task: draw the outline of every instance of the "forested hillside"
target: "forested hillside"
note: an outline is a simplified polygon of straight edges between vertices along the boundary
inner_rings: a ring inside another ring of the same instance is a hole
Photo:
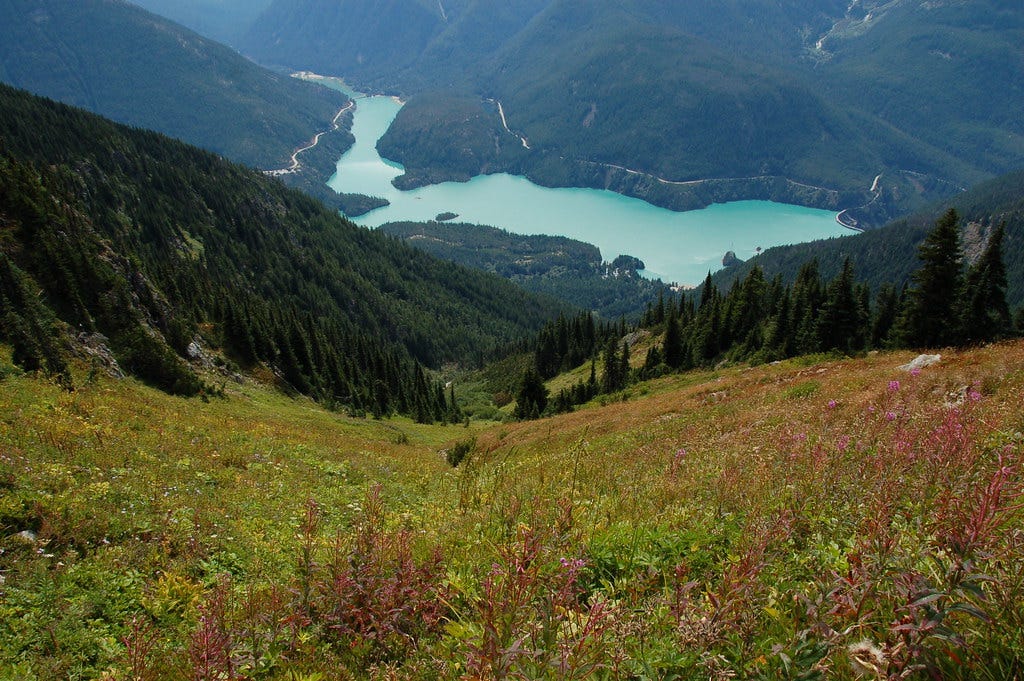
[[[622,316],[634,321],[646,307],[669,289],[661,280],[652,281],[641,276],[642,261],[621,255],[610,262],[604,260],[597,246],[564,237],[537,235],[519,235],[488,226],[436,221],[424,223],[386,223],[379,230],[403,239],[415,248],[456,263],[495,273],[513,281],[526,290],[548,295],[594,313],[606,320],[617,320]]]
[[[396,120],[385,142],[389,156],[407,166],[406,186],[498,170],[525,174],[540,184],[608,188],[680,210],[738,197],[783,200],[829,208],[871,208],[857,213],[860,227],[873,227],[995,174],[1024,165],[1024,130],[1016,113],[1024,103],[1024,36],[1019,8],[998,0],[965,4],[916,0],[857,2],[668,2],[551,0],[428,2],[276,0],[241,44],[260,61],[344,75],[362,87],[409,95],[409,104]],[[470,100],[490,115],[467,117]],[[498,115],[501,102],[509,130]]]
[[[182,358],[215,362],[218,349],[242,368],[270,367],[284,385],[330,403],[381,414],[399,410],[427,420],[445,417],[451,404],[418,363],[437,368],[442,362],[470,363],[537,328],[561,307],[532,297],[503,280],[431,258],[387,236],[356,227],[317,202],[258,173],[154,133],[125,128],[87,113],[0,86],[0,179],[0,255],[3,265],[3,338],[14,345],[16,361],[28,368],[44,368],[66,379],[65,348],[108,343],[120,368],[167,390],[190,394],[206,389]]]
[[[726,291],[717,287],[709,274],[695,295],[660,297],[635,325],[600,325],[588,312],[571,320],[560,317],[542,329],[516,388],[490,371],[487,383],[495,396],[516,391],[515,417],[525,419],[569,411],[600,396],[607,401],[636,383],[670,373],[742,363],[759,364],[822,354],[855,356],[870,351],[896,348],[927,349],[975,346],[1024,335],[1024,306],[1013,312],[1007,301],[1006,227],[1004,222],[978,235],[969,246],[973,256],[966,261],[958,211],[947,208],[914,248],[916,264],[905,286],[887,281],[875,289],[859,278],[850,258],[845,258],[838,273],[823,278],[817,259],[802,262],[793,281],[784,281],[780,273],[769,278],[756,262],[743,277],[733,280]],[[545,382],[559,389],[553,396]]]
[[[252,166],[270,168],[286,167],[293,150],[307,143],[316,132],[328,129],[335,114],[347,102],[343,94],[258,67],[230,49],[202,37],[178,25],[119,0],[8,0],[0,5],[0,81],[104,115],[117,121],[162,132]],[[341,131],[342,150],[352,143]]]
[[[963,219],[962,224],[966,259],[972,263],[980,256],[984,244],[993,229],[1003,223],[1006,227],[1004,250],[1008,281],[1007,298],[1012,307],[1024,304],[1024,172],[1014,172],[980,184],[950,200],[876,230],[862,234],[795,245],[771,248],[742,265],[715,273],[713,280],[720,289],[728,289],[733,281],[747,276],[752,268],[758,266],[769,278],[779,274],[787,281],[792,281],[802,263],[817,259],[823,277],[833,277],[838,274],[845,259],[850,258],[859,278],[875,290],[886,281],[899,287],[906,283],[917,264],[917,249],[937,217],[949,207],[955,207]]]

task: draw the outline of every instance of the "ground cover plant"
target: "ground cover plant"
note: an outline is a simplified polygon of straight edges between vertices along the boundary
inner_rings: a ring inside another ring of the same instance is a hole
[[[134,382],[75,373],[75,391],[14,368],[9,347],[0,356],[0,679],[789,679],[1014,678],[1022,673],[1024,602],[1020,461],[1024,444],[1024,342],[945,353],[937,365],[906,371],[913,353],[880,353],[858,359],[798,358],[775,364],[682,374],[648,381],[559,417],[522,423],[450,425],[349,418],[251,384],[226,385],[224,397],[205,401],[170,396]]]

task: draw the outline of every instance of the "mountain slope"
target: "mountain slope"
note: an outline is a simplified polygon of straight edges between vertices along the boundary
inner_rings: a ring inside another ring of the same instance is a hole
[[[0,197],[0,254],[6,267],[5,314],[2,333],[26,358],[59,372],[59,362],[50,363],[49,350],[64,345],[69,331],[105,334],[122,368],[166,389],[189,393],[199,388],[175,354],[195,359],[204,347],[219,348],[243,366],[269,365],[293,388],[325,400],[380,413],[396,410],[413,414],[422,406],[434,409],[436,395],[413,360],[438,368],[443,362],[474,363],[497,347],[521,338],[564,307],[532,297],[499,278],[435,260],[387,236],[354,226],[317,202],[262,175],[157,134],[125,128],[98,117],[0,86],[0,134],[5,150]],[[426,405],[400,396],[407,392],[425,395]],[[57,338],[55,344],[31,347],[42,336]]]
[[[1024,120],[1019,116],[1024,95],[1024,14],[1019,3],[1002,0],[983,0],[975,2],[887,2],[862,21],[835,31],[822,38],[820,54],[828,60],[821,66],[823,87],[839,100],[856,106],[898,128],[990,172],[1002,173],[1021,168],[1024,155]]]
[[[1024,342],[943,354],[940,363],[912,373],[899,368],[915,358],[906,352],[827,362],[813,358],[674,376],[634,386],[626,399],[593,404],[561,417],[516,424],[473,424],[467,429],[349,418],[252,387],[229,386],[229,398],[207,404],[173,398],[127,381],[99,379],[72,394],[16,372],[0,346],[0,569],[5,576],[0,661],[17,678],[193,678],[240,675],[286,678],[358,678],[385,656],[390,674],[413,681],[449,681],[499,667],[520,678],[593,678],[616,669],[620,678],[821,678],[855,681],[851,652],[879,650],[887,672],[907,679],[1010,680],[1024,659],[1020,526]],[[467,457],[453,469],[442,454],[460,446]]]
[[[741,0],[690,3],[576,0],[441,3],[301,0],[276,0],[242,44],[260,60],[345,75],[365,88],[399,92],[410,97],[409,109],[395,120],[388,155],[407,166],[406,185],[499,170],[521,173],[544,185],[607,187],[673,208],[689,208],[731,198],[770,198],[826,207],[853,208],[871,203],[871,211],[859,214],[859,226],[873,226],[993,175],[1024,164],[1018,112],[1023,104],[1020,10],[998,0],[973,3],[891,0],[887,2],[833,2]],[[472,96],[491,111],[486,131],[474,131],[470,154],[445,159],[440,151],[464,147],[464,106],[445,105],[445,97],[464,102]],[[531,149],[509,153],[494,141],[525,139]],[[513,136],[505,130],[495,105],[485,100],[500,100]],[[400,26],[416,38],[391,39],[389,26]],[[485,7],[500,18],[491,23],[477,21]],[[375,9],[374,20],[360,32],[360,19]],[[883,177],[880,195],[869,191],[880,172]],[[424,132],[423,119],[436,122]],[[998,103],[985,106],[995,92]]]
[[[271,0],[131,0],[132,3],[190,28],[200,34],[227,44],[232,44],[248,30],[250,26],[269,5]]]
[[[643,262],[627,255],[620,255],[611,262],[604,260],[599,249],[592,245],[564,237],[537,235],[518,235],[493,227],[462,223],[433,221],[424,223],[404,222],[382,224],[379,230],[400,238],[416,248],[440,258],[500,275],[515,282],[526,290],[553,297],[594,313],[605,320],[634,319],[670,289],[664,283],[643,278],[636,270],[643,267]]]
[[[175,24],[119,0],[7,0],[0,4],[0,80],[51,98],[85,108],[124,123],[156,130],[211,150],[236,161],[263,168],[285,167],[293,150],[305,144],[317,131],[325,130],[346,99],[341,94],[262,69],[230,50]]]
[[[741,265],[716,273],[712,279],[719,289],[728,290],[734,280],[743,279],[754,265],[760,266],[768,278],[780,273],[788,281],[792,280],[801,265],[814,258],[818,259],[822,275],[828,280],[838,274],[846,257],[851,257],[858,279],[876,288],[883,283],[892,283],[898,287],[909,280],[910,274],[920,265],[917,248],[940,215],[953,206],[962,217],[962,234],[968,259],[973,261],[981,252],[992,229],[1001,222],[1007,224],[1003,249],[1008,281],[1007,298],[1011,308],[1024,305],[1024,171],[1017,171],[980,184],[950,200],[876,230],[852,236],[772,248]]]

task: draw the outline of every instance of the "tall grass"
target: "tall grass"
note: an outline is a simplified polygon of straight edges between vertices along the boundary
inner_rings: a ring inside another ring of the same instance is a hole
[[[914,375],[899,370],[907,355],[785,364],[660,379],[645,386],[645,396],[544,421],[471,429],[472,453],[453,469],[444,453],[468,437],[464,428],[352,420],[245,385],[208,404],[167,397],[129,382],[100,381],[71,394],[36,378],[6,374],[0,383],[0,576],[0,677],[142,679],[441,679],[1011,678],[1021,674],[1024,649],[1024,538],[1021,521],[1024,343],[968,350]]]

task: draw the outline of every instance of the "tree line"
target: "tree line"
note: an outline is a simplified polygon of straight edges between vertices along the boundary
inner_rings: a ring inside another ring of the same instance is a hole
[[[849,258],[835,277],[826,281],[820,276],[818,260],[805,262],[791,285],[784,285],[781,275],[768,280],[757,266],[724,293],[713,284],[710,273],[696,294],[651,303],[633,330],[646,330],[662,340],[649,347],[642,367],[631,369],[625,325],[597,328],[592,319],[586,324],[557,321],[542,331],[536,344],[535,361],[523,376],[516,415],[522,419],[537,414],[563,412],[602,394],[618,393],[631,381],[716,365],[722,361],[764,363],[807,354],[835,352],[852,355],[873,349],[894,348],[927,348],[981,344],[1024,333],[1024,309],[1013,321],[1006,299],[1007,278],[1003,255],[1005,225],[993,227],[983,254],[972,264],[966,265],[960,235],[958,213],[952,208],[941,217],[918,248],[920,265],[905,288],[882,285],[873,297],[868,284],[857,281]],[[549,399],[541,381],[560,370],[576,367],[590,359],[591,377]],[[601,343],[592,330],[602,328]]]
[[[41,369],[70,381],[67,359],[81,333],[104,335],[121,369],[163,390],[188,396],[212,392],[187,361],[194,342],[227,361],[226,371],[267,367],[284,387],[356,413],[405,414],[424,421],[459,418],[456,407],[432,371],[447,362],[469,365],[500,348],[535,333],[564,306],[528,294],[500,278],[429,257],[389,236],[357,227],[318,202],[260,174],[158,134],[134,129],[0,85],[0,340],[14,347],[15,362],[29,370]]]

